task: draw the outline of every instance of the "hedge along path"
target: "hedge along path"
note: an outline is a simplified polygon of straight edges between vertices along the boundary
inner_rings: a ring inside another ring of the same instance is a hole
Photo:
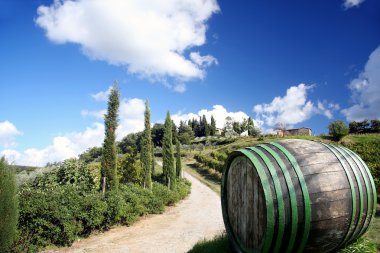
[[[205,239],[211,239],[225,230],[221,210],[220,198],[216,193],[193,177],[184,172],[185,177],[192,183],[191,192],[189,196],[175,206],[167,208],[163,214],[149,216],[140,220],[130,227],[118,227],[106,232],[102,234],[94,235],[80,241],[76,242],[70,247],[53,250],[45,251],[50,253],[55,252],[142,252],[186,252],[192,248],[199,240]]]

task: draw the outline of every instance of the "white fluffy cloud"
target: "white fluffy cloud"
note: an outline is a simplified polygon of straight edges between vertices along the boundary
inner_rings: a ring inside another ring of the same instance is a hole
[[[15,138],[15,137],[20,135],[22,134],[15,126],[15,125],[8,121],[2,121],[4,122],[0,122],[0,148],[1,146],[5,148],[11,147],[16,145]]]
[[[357,7],[365,1],[366,0],[344,0],[344,1],[343,5],[345,9],[348,9],[353,7]]]
[[[53,138],[52,144],[42,149],[31,148],[21,152],[11,149],[5,149],[0,154],[5,156],[9,162],[21,165],[38,166],[43,166],[48,162],[62,161],[69,158],[76,157],[90,147],[101,146],[103,142],[105,129],[103,123],[97,122],[87,128],[82,132],[73,132],[57,136]],[[119,140],[129,133],[143,130],[144,126],[144,115],[145,105],[143,100],[136,98],[131,99],[123,99],[120,104],[119,113],[119,126],[117,130],[117,139]],[[98,112],[91,112],[87,111],[87,115],[98,116],[104,114],[105,110],[102,110]]]
[[[241,122],[245,119],[249,117],[246,113],[241,111],[235,112],[228,112],[226,108],[224,106],[220,105],[214,105],[212,110],[204,109],[201,110],[196,113],[191,113],[183,114],[182,112],[178,112],[178,113],[171,116],[172,119],[178,127],[180,121],[186,121],[194,118],[197,119],[202,116],[205,115],[208,122],[211,122],[211,117],[212,115],[215,119],[217,128],[223,128],[225,124],[225,120],[228,116],[232,118],[234,121]],[[258,122],[254,120],[255,127],[256,126],[261,126]]]
[[[99,119],[103,119],[105,114],[106,114],[106,110],[105,109],[103,110],[95,111],[83,110],[80,112],[82,116],[87,117],[87,116],[91,116],[96,118]]]
[[[205,67],[217,62],[215,58],[209,55],[202,56],[197,52],[190,52],[190,56],[186,55],[191,48],[204,45],[206,41],[207,20],[215,13],[220,10],[216,0],[163,0],[159,1],[141,0],[81,0],[71,1],[55,0],[51,6],[39,6],[38,11],[37,24],[46,31],[46,35],[51,41],[62,44],[67,43],[80,44],[83,53],[92,59],[103,60],[115,65],[127,66],[129,71],[153,79],[161,80],[170,77],[183,81],[195,78],[203,78],[205,74]]]
[[[42,149],[29,148],[22,153],[8,148],[0,153],[5,156],[9,162],[21,165],[38,166],[44,166],[48,162],[61,161],[65,159],[75,157],[90,147],[96,146],[100,146],[103,140],[104,132],[104,125],[96,122],[92,127],[88,127],[84,132],[74,132],[57,136],[53,139],[52,144]]]
[[[144,129],[144,119],[145,103],[142,99],[134,98],[132,99],[123,99],[120,104],[119,113],[119,126],[117,130],[117,136],[118,140],[119,140],[129,133],[141,131]]]
[[[111,85],[106,91],[101,91],[95,94],[91,94],[92,97],[97,101],[107,101],[111,91],[112,87]]]
[[[304,121],[316,114],[320,114],[324,115],[328,118],[331,119],[335,110],[339,109],[339,105],[331,103],[323,102],[318,101],[317,106],[314,105],[314,103],[307,99],[307,94],[315,85],[307,85],[302,83],[297,86],[293,86],[288,89],[285,96],[281,97],[279,96],[274,98],[271,103],[254,105],[253,110],[256,114],[258,119],[263,121],[267,126],[274,126],[275,124],[280,122],[290,126]]]
[[[210,55],[202,56],[201,56],[199,52],[193,52],[191,53],[190,54],[190,59],[199,66],[203,67],[207,67],[212,65],[214,64],[218,64],[218,63],[217,59]]]
[[[363,71],[359,75],[356,79],[352,80],[348,87],[351,89],[353,99],[357,104],[345,109],[341,111],[346,117],[349,122],[355,120],[360,121],[366,119],[380,119],[380,45],[375,51],[371,53]]]

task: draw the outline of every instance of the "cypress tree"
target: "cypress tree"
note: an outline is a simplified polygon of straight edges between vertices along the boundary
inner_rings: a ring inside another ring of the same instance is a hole
[[[18,203],[16,195],[16,184],[14,172],[11,169],[7,164],[4,158],[0,158],[0,252],[10,252],[10,248],[16,235],[16,230],[18,219]]]
[[[213,136],[216,134],[216,122],[213,116],[211,116],[211,124],[210,131],[210,135]]]
[[[180,142],[177,138],[176,143],[176,174],[178,178],[181,178],[182,177],[182,173],[181,158]]]
[[[106,189],[109,190],[118,188],[117,165],[117,158],[116,135],[116,131],[118,124],[118,118],[119,98],[120,96],[119,89],[115,83],[111,90],[108,101],[108,106],[107,113],[105,116],[105,137],[103,145],[103,154],[101,162],[101,175],[106,178]]]
[[[166,182],[169,186],[169,178],[170,180],[170,189],[173,189],[175,182],[175,170],[173,149],[172,142],[172,122],[170,117],[170,113],[168,110],[165,122],[165,131],[164,135],[162,151],[163,157],[163,172],[165,179]]]
[[[175,145],[176,141],[176,140],[178,137],[177,127],[172,119],[172,135],[173,145]]]
[[[155,173],[155,161],[154,150],[154,146],[152,141],[152,154],[151,152],[152,156],[152,169],[151,172],[153,176]]]
[[[253,121],[251,117],[249,117],[247,123],[248,134],[249,136],[253,136],[254,134],[254,125]]]
[[[151,188],[151,183],[152,183],[151,179],[152,163],[152,140],[151,133],[150,116],[150,112],[148,102],[148,100],[146,100],[145,107],[145,111],[144,115],[145,121],[145,128],[143,133],[143,137],[141,151],[141,160],[143,175],[143,184],[144,188]]]
[[[208,123],[205,115],[204,114],[202,118],[203,132],[204,136],[206,136],[206,137],[210,135],[210,127]]]

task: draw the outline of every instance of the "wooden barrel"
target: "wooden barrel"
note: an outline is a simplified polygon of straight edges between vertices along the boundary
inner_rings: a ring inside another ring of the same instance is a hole
[[[238,252],[330,252],[342,247],[364,234],[367,230],[376,211],[376,192],[373,179],[366,165],[358,155],[344,147],[310,141],[293,139],[268,143],[234,151],[227,160],[222,181],[221,197],[224,223],[232,247]]]

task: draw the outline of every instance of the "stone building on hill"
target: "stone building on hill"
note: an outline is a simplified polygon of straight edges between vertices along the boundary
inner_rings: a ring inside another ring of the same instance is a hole
[[[286,136],[293,136],[297,135],[308,136],[312,136],[312,129],[308,128],[297,128],[293,129],[282,129],[277,131],[277,135],[281,137]]]

